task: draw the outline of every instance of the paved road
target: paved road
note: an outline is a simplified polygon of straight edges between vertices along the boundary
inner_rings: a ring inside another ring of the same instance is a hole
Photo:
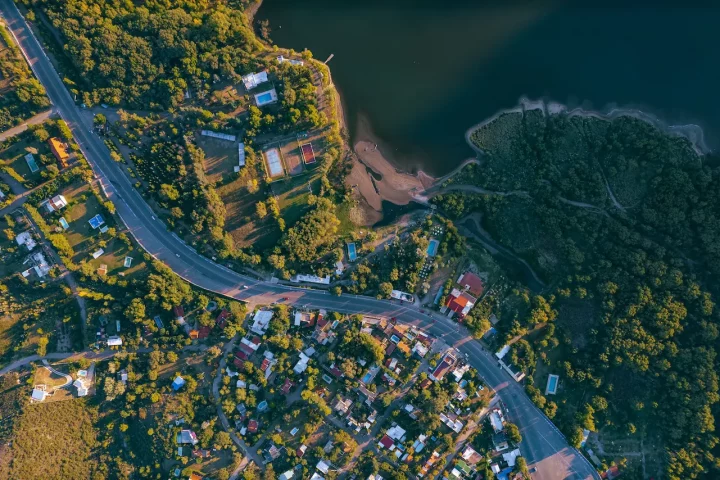
[[[101,140],[90,132],[92,120],[82,115],[39,44],[15,6],[10,0],[0,0],[0,10],[39,80],[44,85],[54,107],[70,128],[125,225],[145,250],[166,264],[181,277],[198,286],[252,304],[266,304],[288,298],[287,303],[310,308],[324,308],[334,311],[396,317],[400,322],[428,327],[430,334],[442,337],[468,355],[469,361],[497,392],[510,411],[511,419],[519,425],[524,438],[520,449],[530,465],[537,464],[539,471],[533,478],[543,480],[599,478],[590,464],[574,450],[530,401],[520,386],[510,379],[470,336],[467,331],[441,316],[433,323],[427,315],[419,313],[416,307],[352,295],[332,296],[328,292],[274,285],[242,276],[201,256],[165,228],[119,167],[110,157],[109,151]]]

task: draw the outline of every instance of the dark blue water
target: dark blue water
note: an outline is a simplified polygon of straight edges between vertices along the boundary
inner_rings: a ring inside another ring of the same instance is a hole
[[[631,0],[622,4],[606,1],[606,6],[587,6],[590,2],[495,2],[448,0],[431,2],[342,0],[266,0],[256,18],[269,20],[275,44],[298,50],[309,48],[319,60],[336,54],[329,64],[343,99],[352,134],[356,134],[358,115],[365,115],[395,163],[410,170],[419,168],[436,175],[445,173],[473,154],[464,141],[465,130],[501,109],[514,106],[522,95],[601,110],[617,105],[639,107],[672,124],[694,123],[704,127],[707,141],[712,148],[720,145],[720,64],[718,60],[720,9],[709,2],[677,2],[675,8],[667,3]]]

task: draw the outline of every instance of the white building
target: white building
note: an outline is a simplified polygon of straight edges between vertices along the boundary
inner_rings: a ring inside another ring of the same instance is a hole
[[[291,282],[299,283],[301,282],[322,284],[329,285],[331,278],[329,274],[325,277],[320,277],[313,275],[308,275],[298,274],[291,278]]]
[[[392,290],[391,294],[391,298],[409,302],[413,302],[415,300],[414,299],[413,295],[402,291],[396,290]]]
[[[47,261],[42,252],[38,252],[31,255],[32,260],[35,264],[33,268],[38,276],[38,277],[43,278],[48,274],[50,270],[50,266]]]
[[[253,320],[253,324],[250,328],[251,330],[259,335],[264,335],[268,328],[271,319],[273,315],[273,312],[268,310],[258,310],[255,314]]]
[[[78,379],[73,382],[73,386],[76,387],[78,397],[82,397],[87,396],[88,392],[88,388],[85,386],[84,382],[79,379]]]
[[[107,340],[107,345],[110,346],[121,346],[122,344],[122,339],[118,336],[109,336]]]
[[[19,246],[25,245],[30,252],[37,244],[32,237],[32,233],[28,230],[28,231],[23,232],[16,236],[16,241]]]
[[[302,373],[307,369],[308,363],[310,359],[308,356],[301,352],[300,354],[300,358],[294,367],[293,370],[298,375]]]
[[[47,210],[51,212],[57,211],[69,205],[66,199],[63,195],[57,195],[46,201],[45,205]]]
[[[35,387],[33,390],[31,397],[31,400],[35,402],[40,402],[44,401],[47,395],[47,393],[43,388]]]
[[[251,90],[255,88],[261,84],[268,82],[267,71],[260,71],[262,72],[253,73],[246,75],[241,78],[246,90]]]

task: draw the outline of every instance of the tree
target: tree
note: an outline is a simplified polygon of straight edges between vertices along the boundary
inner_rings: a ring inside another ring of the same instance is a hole
[[[507,423],[505,427],[506,434],[508,439],[516,445],[522,442],[522,437],[517,426],[512,423]]]
[[[384,282],[379,285],[379,292],[382,297],[386,298],[390,298],[391,293],[393,289],[393,285],[389,282]]]
[[[145,306],[141,298],[134,298],[126,308],[124,313],[127,319],[135,323],[141,322],[146,319],[146,311]]]
[[[42,336],[38,339],[37,346],[37,354],[41,357],[43,357],[47,355],[47,347],[49,343],[49,340],[47,336]]]
[[[267,215],[267,210],[266,206],[264,202],[259,202],[257,203],[256,204],[256,213],[258,217],[258,218],[262,219],[263,218]]]
[[[94,116],[93,121],[94,125],[97,126],[104,126],[107,122],[107,118],[101,113],[99,113]]]

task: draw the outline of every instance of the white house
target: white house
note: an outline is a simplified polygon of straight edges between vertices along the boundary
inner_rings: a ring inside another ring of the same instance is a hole
[[[73,386],[76,387],[78,397],[82,397],[87,396],[88,392],[88,390],[84,383],[84,382],[79,379],[78,379],[73,382]]]
[[[298,375],[304,372],[307,368],[309,359],[311,359],[308,356],[301,352],[300,354],[300,358],[296,365],[294,366],[293,371]]]
[[[19,246],[25,245],[29,252],[37,245],[32,236],[31,231],[25,231],[16,236],[16,241]]]
[[[241,78],[243,83],[245,87],[248,91],[253,89],[263,83],[268,82],[267,71],[262,71],[260,72],[247,74]]]
[[[47,395],[47,393],[44,389],[36,387],[33,390],[31,397],[32,401],[39,402],[40,402],[44,401]]]
[[[253,324],[250,329],[254,332],[260,335],[264,335],[268,328],[271,319],[273,315],[273,312],[268,310],[258,310],[255,314],[253,320]]]
[[[110,346],[121,346],[122,344],[122,339],[118,336],[109,336],[107,340],[107,345]]]
[[[46,209],[50,212],[58,211],[68,205],[66,198],[62,195],[57,195],[50,199],[45,203]]]

